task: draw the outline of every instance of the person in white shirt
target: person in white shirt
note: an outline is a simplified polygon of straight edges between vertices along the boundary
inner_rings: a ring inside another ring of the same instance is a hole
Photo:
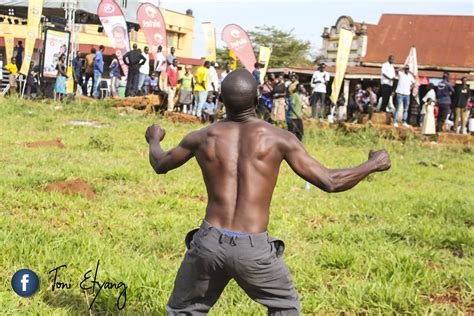
[[[139,93],[143,94],[144,93],[143,88],[144,83],[147,76],[149,76],[150,69],[149,58],[149,49],[146,45],[144,48],[144,52],[142,54],[145,59],[145,62],[140,66],[139,70],[138,89]]]
[[[221,74],[220,84],[221,83],[222,83],[224,79],[225,79],[228,74],[232,72],[232,69],[230,63],[226,63],[225,66],[224,70]]]
[[[215,95],[216,97],[219,90],[219,81],[217,72],[215,67],[217,64],[213,61],[211,61],[210,66],[208,70],[208,88],[207,86],[208,95],[212,95],[214,99]]]
[[[397,102],[396,109],[394,115],[394,126],[398,127],[398,116],[400,109],[401,105],[403,105],[403,116],[402,120],[403,122],[403,126],[407,127],[408,111],[410,99],[411,90],[416,81],[412,74],[410,73],[408,65],[405,65],[403,69],[398,72],[398,78],[399,76],[398,84],[396,89],[397,97]]]
[[[423,117],[421,129],[421,133],[424,135],[432,135],[436,134],[436,126],[434,113],[434,109],[436,101],[436,93],[434,89],[434,83],[429,83],[428,87],[428,91],[422,99],[423,105],[421,113]]]
[[[164,55],[162,51],[162,45],[158,46],[156,56],[154,63],[154,71],[158,72],[158,78],[160,75],[161,71],[165,70],[167,69],[163,69],[163,64],[166,60],[166,58]]]
[[[381,86],[382,102],[380,110],[382,111],[386,111],[388,103],[392,93],[393,86],[393,82],[396,76],[394,65],[393,67],[394,56],[389,54],[387,62],[382,65],[381,74]]]
[[[314,73],[311,80],[312,96],[311,98],[312,116],[313,119],[319,117],[324,119],[325,115],[324,110],[325,106],[326,92],[326,85],[329,80],[329,74],[325,71],[326,67],[325,63],[321,63],[318,68]]]

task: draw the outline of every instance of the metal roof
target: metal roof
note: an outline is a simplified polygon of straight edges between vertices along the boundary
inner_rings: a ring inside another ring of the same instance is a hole
[[[412,46],[416,46],[419,68],[442,69],[447,70],[474,71],[474,16],[434,15],[382,14],[379,23],[368,27],[368,40],[367,55],[360,59],[362,63],[368,65],[379,65],[385,62],[390,54],[394,54],[396,65],[404,62]]]

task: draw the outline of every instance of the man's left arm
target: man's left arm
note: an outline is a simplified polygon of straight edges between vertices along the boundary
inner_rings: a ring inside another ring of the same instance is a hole
[[[162,148],[160,143],[165,136],[165,130],[161,129],[161,127],[157,125],[152,125],[146,130],[145,138],[149,145],[149,155],[150,163],[157,174],[164,174],[171,170],[178,168],[194,156],[194,152],[198,144],[198,132],[194,132],[189,134],[181,141],[179,145],[172,149],[167,151]]]

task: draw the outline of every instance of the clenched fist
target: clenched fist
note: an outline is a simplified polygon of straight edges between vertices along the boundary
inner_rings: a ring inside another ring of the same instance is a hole
[[[150,144],[150,142],[161,142],[164,138],[166,133],[164,129],[162,129],[159,125],[155,124],[149,126],[146,131],[145,136],[146,141]]]
[[[391,167],[391,163],[390,158],[387,152],[384,150],[375,151],[371,150],[369,153],[369,161],[373,162],[375,165],[375,169],[378,171],[383,171],[387,170]]]

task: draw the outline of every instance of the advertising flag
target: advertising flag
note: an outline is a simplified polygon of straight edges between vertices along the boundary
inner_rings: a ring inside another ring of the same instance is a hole
[[[413,45],[413,47],[411,47],[409,54],[406,60],[404,65],[408,65],[409,67],[410,72],[416,77],[418,76],[418,71],[417,58],[416,49]]]
[[[260,82],[264,82],[264,78],[266,74],[268,67],[269,62],[272,50],[272,49],[268,47],[260,46],[258,62],[264,66],[260,74]]]
[[[213,23],[211,22],[203,22],[202,24],[204,31],[205,38],[206,44],[206,60],[211,61],[216,61],[216,30]]]
[[[42,12],[43,4],[43,0],[29,0],[28,3],[27,28],[25,44],[24,56],[21,68],[19,71],[22,74],[27,75],[28,73],[34,49],[36,38],[38,38],[38,31]]]
[[[237,68],[237,58],[234,52],[230,49],[229,50],[229,56],[233,61],[231,65],[231,69],[234,70],[238,69]]]
[[[239,26],[235,24],[230,24],[225,26],[222,32],[222,40],[226,43],[227,47],[233,51],[238,59],[239,59],[247,70],[251,72],[255,69],[254,66],[256,62],[256,58],[250,39],[245,31]]]
[[[334,79],[332,85],[332,93],[330,97],[331,101],[335,104],[337,101],[342,83],[343,81],[349,58],[353,35],[352,31],[341,29],[339,36],[338,48],[337,52],[336,63],[336,69]]]
[[[13,58],[14,46],[14,37],[12,33],[11,25],[10,24],[6,24],[2,26],[5,27],[5,31],[4,35],[5,39],[6,62],[6,63],[10,63],[12,56]]]
[[[157,55],[156,57],[158,47],[162,45],[162,51],[165,52],[167,51],[167,46],[166,25],[162,14],[158,7],[150,3],[145,3],[140,5],[137,11],[137,19],[139,23],[140,27],[143,31],[148,45],[154,57],[155,62],[157,59]]]
[[[129,40],[129,36],[126,21],[120,6],[116,4],[114,0],[102,0],[98,7],[98,15],[105,32],[107,35],[114,49],[123,73],[127,76],[128,72],[128,68],[123,61],[123,55],[130,50]]]

